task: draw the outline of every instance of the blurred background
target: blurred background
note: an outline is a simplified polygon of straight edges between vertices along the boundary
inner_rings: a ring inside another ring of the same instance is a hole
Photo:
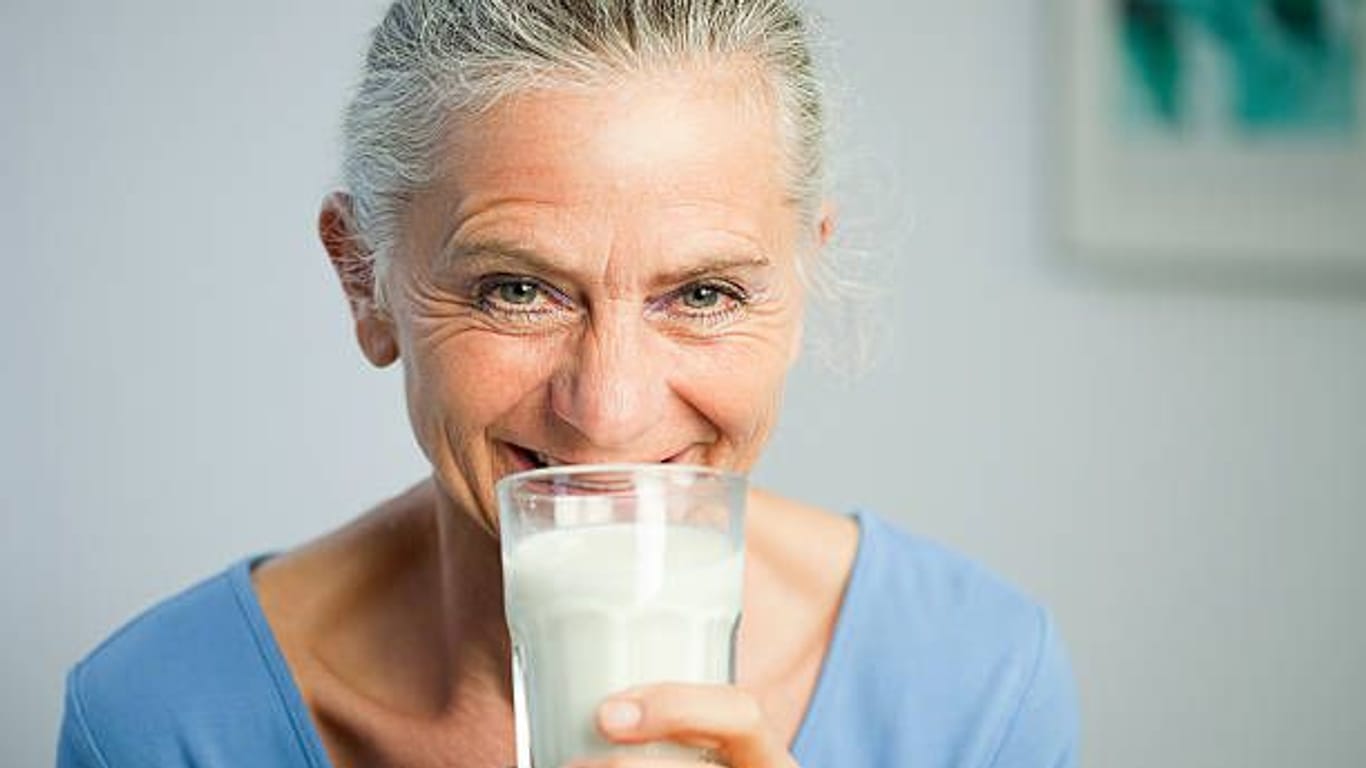
[[[817,2],[827,24],[839,102],[838,185],[847,251],[871,258],[879,293],[869,307],[879,326],[871,364],[860,376],[808,357],[793,375],[783,423],[756,477],[762,483],[835,509],[868,506],[989,565],[1053,608],[1072,652],[1084,713],[1083,764],[1108,767],[1359,765],[1366,750],[1366,559],[1366,255],[1360,24],[1361,3],[1053,3],[998,0]],[[410,437],[396,372],[369,370],[354,347],[342,299],[313,230],[318,203],[336,177],[339,115],[382,0],[196,2],[8,0],[0,11],[0,221],[7,245],[0,360],[0,609],[4,613],[0,764],[51,765],[66,668],[137,611],[248,553],[285,548],[335,526],[417,478],[425,466]],[[1290,76],[1316,90],[1307,100],[1265,90]]]

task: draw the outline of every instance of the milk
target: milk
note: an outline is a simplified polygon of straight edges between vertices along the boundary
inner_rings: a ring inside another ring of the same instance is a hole
[[[653,682],[727,683],[733,679],[732,641],[741,608],[742,552],[723,531],[655,521],[553,529],[523,538],[505,556],[506,611],[512,635],[522,711],[526,716],[518,741],[529,739],[532,768],[556,768],[570,759],[620,750],[597,736],[595,711],[605,697],[634,685]],[[633,748],[662,756],[696,757],[697,753],[664,743]]]

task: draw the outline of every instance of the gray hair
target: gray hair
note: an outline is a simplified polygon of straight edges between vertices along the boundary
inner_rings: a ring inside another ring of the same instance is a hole
[[[794,0],[396,0],[374,31],[362,80],[345,114],[343,183],[352,200],[352,227],[375,272],[376,303],[384,305],[382,274],[395,246],[404,208],[415,192],[433,180],[440,144],[451,116],[482,111],[509,94],[551,84],[598,82],[607,77],[702,59],[740,59],[755,64],[765,78],[778,113],[789,191],[805,221],[813,221],[823,195],[825,121],[822,90],[813,62],[810,21]],[[802,267],[804,279],[820,292],[820,268]]]

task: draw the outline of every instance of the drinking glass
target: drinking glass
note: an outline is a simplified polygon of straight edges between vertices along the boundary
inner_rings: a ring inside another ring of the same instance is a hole
[[[497,484],[506,611],[513,647],[513,670],[519,765],[534,768],[556,768],[572,759],[629,750],[674,759],[704,759],[704,751],[666,742],[625,747],[609,743],[597,733],[595,713],[605,697],[636,685],[659,682],[734,683],[735,637],[740,615],[743,574],[745,481],[742,476],[709,468],[671,464],[567,465],[516,473]]]

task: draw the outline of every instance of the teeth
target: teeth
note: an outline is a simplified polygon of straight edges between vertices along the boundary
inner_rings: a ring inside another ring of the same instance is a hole
[[[561,462],[541,452],[535,452],[535,456],[538,462],[547,467],[552,467],[561,466],[565,463]]]
[[[542,452],[536,451],[531,451],[532,455],[539,464],[545,467],[553,467],[566,466],[571,463],[562,461]],[[653,463],[671,463],[675,457],[669,457]]]

